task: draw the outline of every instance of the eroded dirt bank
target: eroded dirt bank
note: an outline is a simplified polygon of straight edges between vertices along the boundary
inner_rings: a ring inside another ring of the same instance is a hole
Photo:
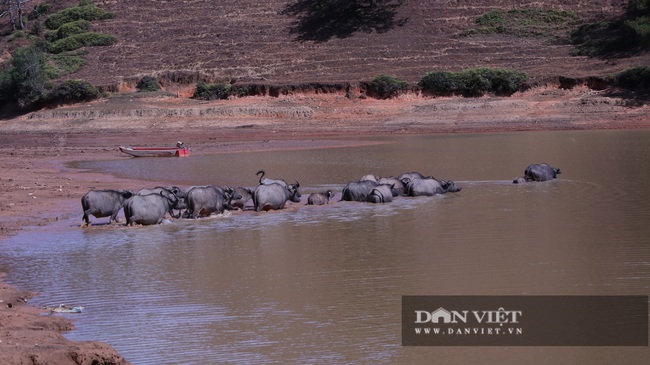
[[[21,364],[92,365],[125,365],[129,363],[109,345],[99,342],[72,342],[63,337],[62,332],[67,331],[74,328],[68,319],[51,315],[44,315],[42,310],[25,303],[32,297],[33,293],[19,290],[0,281],[0,363],[6,365]],[[0,275],[1,281],[4,275]]]
[[[490,97],[473,99],[453,98],[435,99],[411,96],[385,101],[333,94],[296,95],[280,97],[255,97],[208,103],[173,97],[144,98],[128,95],[83,105],[41,111],[10,119],[0,120],[0,192],[4,198],[0,207],[0,239],[16,233],[25,227],[48,224],[62,217],[78,216],[81,225],[80,197],[90,189],[143,187],[153,183],[123,179],[66,167],[68,161],[131,158],[117,151],[117,145],[172,145],[179,139],[191,147],[193,155],[252,150],[295,149],[339,146],[343,143],[355,143],[354,137],[379,134],[452,133],[581,129],[634,129],[650,127],[650,108],[607,93],[578,87],[568,91],[549,85],[507,98]],[[32,295],[0,282],[0,364],[124,364],[128,363],[108,345],[94,342],[84,343],[67,341],[60,334],[72,327],[70,322],[58,316],[43,316],[41,311],[24,303]],[[330,137],[350,136],[342,143]]]

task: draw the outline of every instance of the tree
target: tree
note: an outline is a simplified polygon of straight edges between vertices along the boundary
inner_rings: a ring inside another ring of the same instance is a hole
[[[46,64],[46,58],[43,52],[38,48],[34,46],[19,49],[15,52],[12,58],[10,76],[13,87],[16,91],[15,99],[20,107],[25,107],[42,99],[46,92],[48,79],[45,68]]]
[[[0,17],[7,15],[10,17],[10,22],[11,32],[14,32],[19,29],[24,31],[25,27],[23,12],[23,4],[28,2],[31,0],[1,0],[0,4],[5,11],[0,12]]]

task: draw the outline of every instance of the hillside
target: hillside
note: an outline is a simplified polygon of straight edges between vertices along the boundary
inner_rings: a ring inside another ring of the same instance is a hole
[[[217,1],[197,0],[173,1],[145,0],[134,1],[96,0],[98,6],[116,14],[115,18],[94,23],[96,30],[117,36],[119,43],[108,47],[91,47],[87,56],[88,63],[82,70],[68,77],[89,80],[92,84],[116,91],[130,87],[143,75],[165,75],[166,79],[179,83],[194,84],[199,74],[206,75],[213,81],[246,82],[280,84],[319,82],[356,82],[371,79],[381,73],[390,74],[415,84],[425,73],[436,70],[457,70],[479,66],[510,68],[527,72],[533,81],[558,76],[579,77],[608,75],[629,67],[650,64],[648,55],[612,60],[572,56],[573,46],[550,41],[544,37],[520,37],[509,35],[486,35],[458,36],[463,32],[476,28],[476,19],[489,10],[535,8],[573,11],[586,21],[615,17],[623,13],[628,2],[624,0],[564,0],[542,1],[474,0],[430,0],[382,1],[377,9],[365,9],[363,15],[330,19],[326,22],[309,12],[309,0],[221,0]],[[78,3],[71,0],[52,1],[54,11]]]

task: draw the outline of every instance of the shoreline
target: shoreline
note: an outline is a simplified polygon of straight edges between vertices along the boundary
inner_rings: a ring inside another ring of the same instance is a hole
[[[236,152],[320,148],[334,148],[362,143],[363,137],[401,134],[483,133],[534,131],[617,129],[650,129],[650,109],[648,105],[631,107],[619,99],[584,88],[566,91],[550,88],[542,88],[510,98],[442,99],[409,98],[398,100],[350,100],[338,95],[300,95],[283,98],[244,98],[239,100],[197,104],[193,101],[165,100],[143,100],[129,108],[166,111],[187,108],[217,108],[227,105],[249,106],[267,111],[259,116],[244,113],[219,117],[202,118],[195,115],[168,119],[161,126],[158,119],[128,116],[91,119],[61,118],[45,124],[31,113],[11,120],[0,120],[0,152],[6,157],[0,160],[0,190],[5,198],[0,213],[0,241],[17,234],[27,227],[48,225],[62,218],[78,213],[81,226],[80,197],[89,190],[146,185],[151,182],[116,177],[101,173],[77,170],[66,165],[71,162],[131,158],[116,149],[120,144],[172,145],[179,139],[192,148],[192,155]],[[62,333],[73,328],[72,322],[64,317],[42,315],[43,311],[27,303],[34,294],[13,287],[4,281],[4,274],[0,272],[0,341],[0,364],[32,363],[81,364],[129,364],[111,346],[100,342],[73,342],[63,338]],[[313,112],[310,117],[290,118],[272,113],[288,108],[307,108]],[[62,112],[81,111],[96,108],[126,108],[103,101],[99,104],[74,106],[57,109]]]

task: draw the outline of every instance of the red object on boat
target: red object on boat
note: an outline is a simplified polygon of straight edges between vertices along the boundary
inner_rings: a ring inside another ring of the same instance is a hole
[[[185,157],[190,155],[190,149],[185,147],[130,147],[120,146],[119,149],[122,152],[130,155],[136,157]]]

